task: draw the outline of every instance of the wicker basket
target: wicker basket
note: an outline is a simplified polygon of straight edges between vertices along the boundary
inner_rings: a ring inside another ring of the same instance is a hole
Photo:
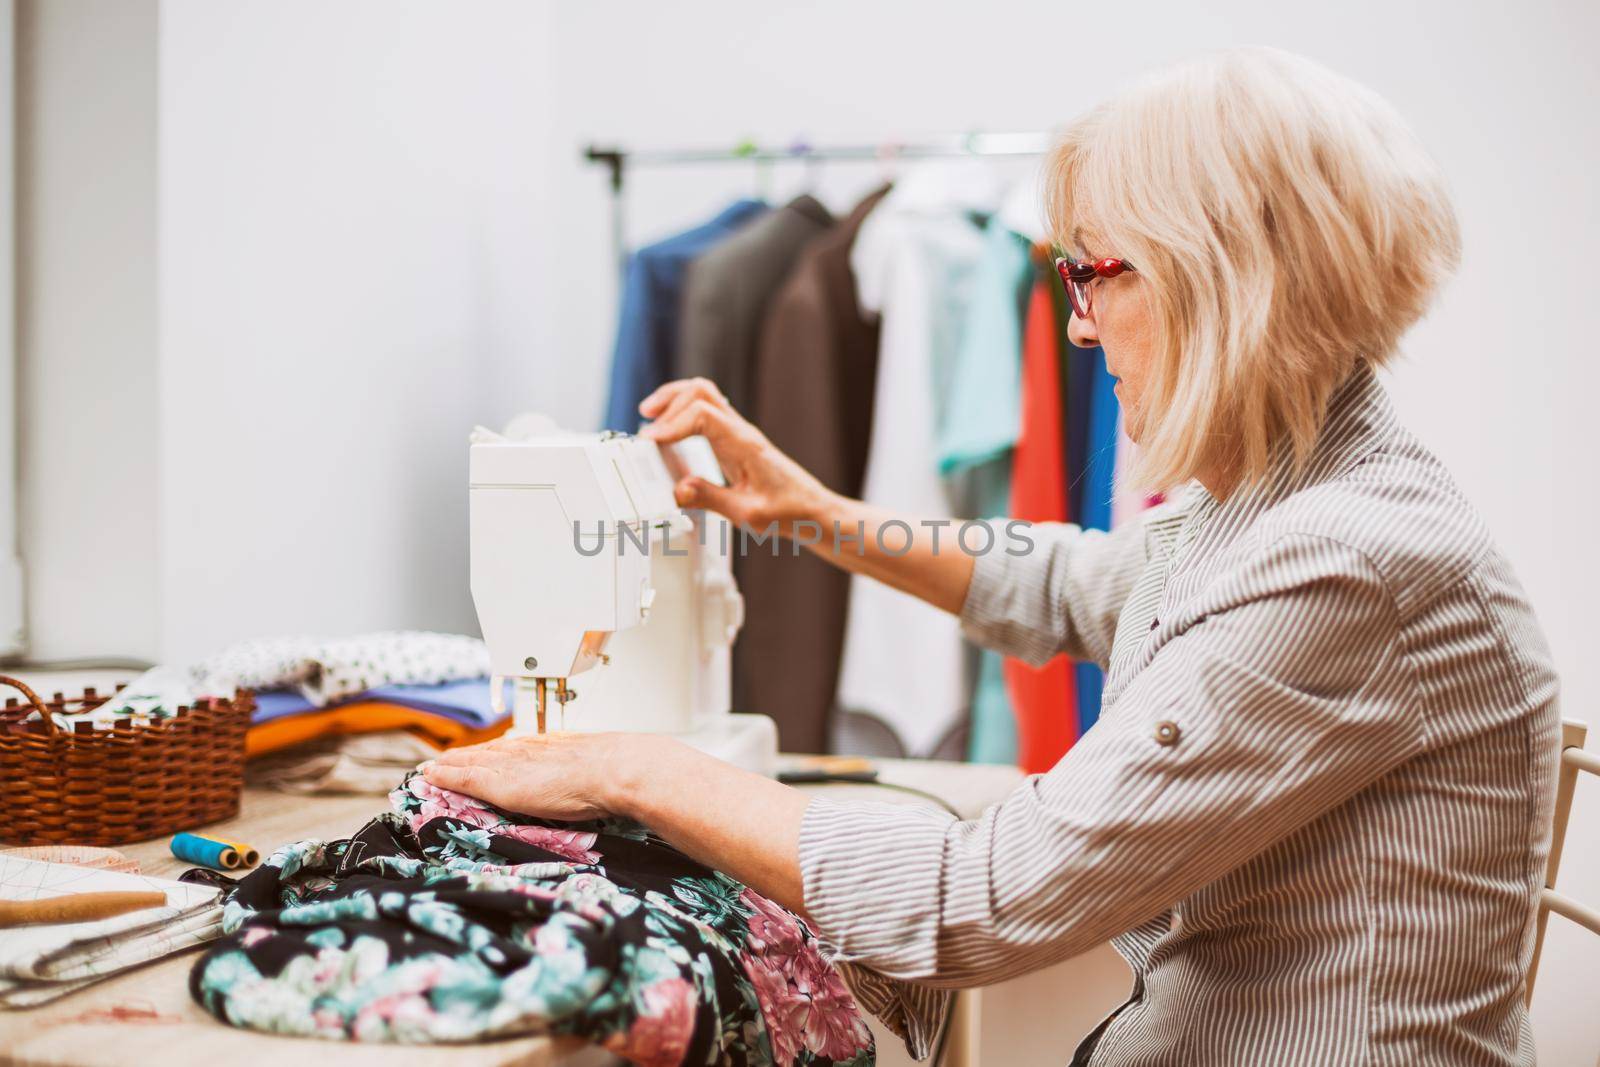
[[[233,817],[238,813],[243,774],[245,734],[254,706],[253,694],[239,690],[232,699],[208,699],[183,709],[174,717],[147,724],[118,719],[110,729],[83,722],[68,731],[56,725],[51,712],[77,713],[95,708],[108,699],[87,688],[79,698],[42,700],[22,682],[0,674],[0,685],[20,690],[27,702],[8,697],[0,714],[0,780],[8,794],[6,814],[0,818],[0,843],[114,845],[146,840]],[[42,721],[23,722],[36,709]]]

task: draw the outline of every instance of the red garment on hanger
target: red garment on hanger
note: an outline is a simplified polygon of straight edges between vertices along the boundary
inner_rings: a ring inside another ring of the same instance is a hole
[[[1054,302],[1046,279],[1039,277],[1030,291],[1023,328],[1020,429],[1013,456],[1012,510],[1016,518],[1037,522],[1070,520],[1064,444],[1065,426]],[[1039,669],[1007,657],[1002,667],[1018,728],[1018,764],[1027,773],[1048,771],[1078,738],[1073,662],[1061,654]]]

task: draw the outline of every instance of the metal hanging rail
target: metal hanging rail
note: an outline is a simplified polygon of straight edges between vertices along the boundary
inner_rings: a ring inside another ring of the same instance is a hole
[[[626,176],[630,168],[716,163],[743,163],[810,162],[832,160],[858,161],[945,158],[968,156],[1007,157],[1042,155],[1048,148],[1052,137],[1046,132],[1015,132],[943,136],[914,142],[885,142],[873,144],[812,145],[802,141],[785,148],[758,145],[747,141],[729,149],[687,148],[630,150],[615,146],[604,147],[592,144],[584,149],[583,158],[609,170],[613,244],[620,267],[625,266],[627,252],[623,198]]]

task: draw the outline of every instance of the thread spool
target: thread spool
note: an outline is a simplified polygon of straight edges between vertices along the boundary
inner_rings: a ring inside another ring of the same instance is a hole
[[[216,841],[233,847],[238,854],[242,865],[247,868],[256,866],[261,860],[259,851],[252,846],[235,840],[206,835],[207,840]]]
[[[242,858],[236,846],[231,843],[191,833],[179,833],[173,837],[170,847],[174,856],[182,860],[219,870],[235,870],[241,866]]]

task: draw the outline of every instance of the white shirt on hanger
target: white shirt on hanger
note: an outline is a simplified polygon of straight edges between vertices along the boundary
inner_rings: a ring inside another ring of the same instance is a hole
[[[982,247],[982,232],[973,213],[995,211],[1000,189],[992,168],[976,160],[922,166],[907,173],[865,221],[850,254],[861,308],[882,318],[873,418],[862,496],[865,501],[917,520],[951,518],[951,503],[937,467],[936,430],[948,391],[944,388],[965,315],[973,269]],[[910,754],[926,754],[967,712],[968,696],[958,619],[918,599],[859,575],[852,579],[838,694],[841,708],[872,714],[893,729]],[[955,523],[938,531],[940,551],[958,551]],[[884,541],[892,550],[902,543],[903,531],[889,530]],[[925,543],[935,531],[914,525],[912,535]]]

